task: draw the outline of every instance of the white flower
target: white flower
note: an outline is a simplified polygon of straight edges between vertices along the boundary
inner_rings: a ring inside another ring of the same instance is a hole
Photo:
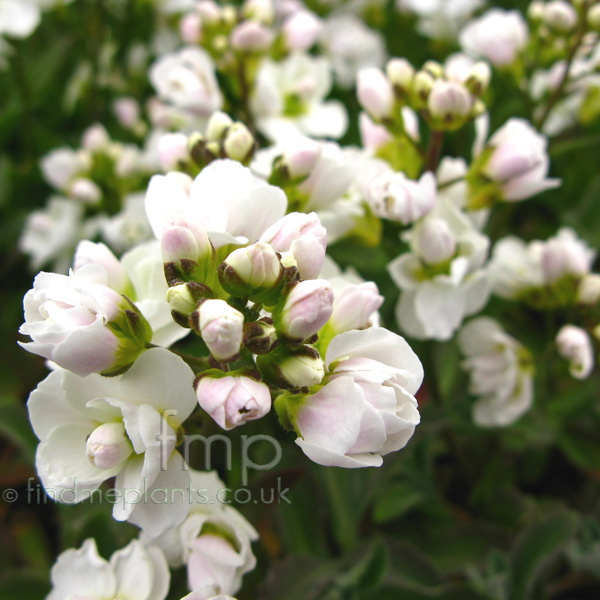
[[[590,376],[593,369],[595,362],[593,345],[587,332],[582,328],[571,325],[566,325],[561,328],[556,337],[556,346],[561,357],[569,361],[569,370],[571,375],[577,379],[584,379]]]
[[[226,505],[225,485],[214,472],[200,472],[191,470],[191,492],[196,501],[192,503],[189,516],[181,525],[154,539],[143,532],[141,539],[162,549],[171,567],[187,566],[189,589],[198,590],[197,595],[193,595],[194,600],[205,600],[216,594],[232,594],[237,592],[241,585],[243,575],[255,568],[256,560],[251,549],[251,542],[258,538],[258,534],[240,513],[230,506]]]
[[[397,320],[405,332],[417,338],[445,340],[450,339],[465,317],[480,310],[488,300],[490,290],[488,281],[482,266],[487,257],[489,238],[476,230],[465,214],[449,203],[438,202],[434,210],[413,228],[410,236],[411,252],[400,256],[388,265],[389,272],[402,292],[396,311]],[[429,240],[430,219],[436,219],[435,229],[440,229],[438,219],[444,221],[444,240],[435,241],[435,248],[424,246]],[[445,262],[433,265],[427,261],[449,255]],[[457,250],[450,256],[452,245]]]
[[[497,67],[507,66],[515,61],[519,53],[525,46],[528,40],[528,30],[526,22],[520,12],[515,10],[509,11],[495,8],[488,11],[482,16],[471,21],[461,30],[459,40],[464,51],[476,57],[484,57]]]
[[[200,48],[190,47],[177,52],[163,55],[151,66],[149,75],[151,83],[155,88],[160,98],[176,107],[188,110],[197,116],[207,117],[213,112],[221,108],[223,100],[215,75],[213,62],[207,52]]]
[[[323,28],[322,22],[315,14],[307,10],[301,9],[293,12],[290,16],[286,18],[282,26],[282,34],[288,49],[292,51],[305,51],[310,49],[315,43],[319,37]]]
[[[394,91],[392,85],[387,77],[380,68],[370,67],[361,70],[358,74],[357,79],[357,93],[358,99],[361,105],[374,119],[379,120],[385,119],[391,117],[395,102]]]
[[[357,74],[362,69],[370,67],[381,67],[385,59],[385,46],[381,34],[367,27],[362,19],[350,14],[341,13],[333,15],[325,21],[321,42],[327,54],[332,60],[336,81],[338,85],[344,88],[351,88],[355,83]]]
[[[512,118],[490,138],[484,151],[490,154],[481,168],[483,175],[499,185],[500,196],[503,200],[512,202],[526,199],[545,190],[554,188],[560,185],[560,180],[547,178],[549,167],[549,160],[547,152],[547,138],[540,134],[526,121],[522,119]]]
[[[126,367],[142,352],[151,332],[139,313],[132,311],[135,307],[107,285],[108,278],[105,269],[101,265],[88,264],[67,276],[58,274],[41,272],[36,276],[33,288],[24,296],[24,311],[25,321],[18,332],[31,337],[31,343],[18,343],[28,351],[46,358],[82,376],[99,372],[112,373]],[[131,321],[126,315],[125,310],[130,310],[135,321]],[[127,329],[123,328],[122,321],[128,322]],[[130,327],[136,328],[132,333]]]
[[[285,214],[287,202],[284,192],[278,188],[253,175],[249,168],[243,167],[240,163],[230,160],[216,160],[207,166],[196,178],[188,191],[181,184],[181,179],[171,174],[166,176],[156,175],[150,181],[145,202],[147,216],[156,237],[160,239],[164,228],[173,218],[180,216],[196,221],[209,235],[214,246],[218,248],[227,244],[244,244],[258,240],[262,233]]]
[[[586,242],[578,238],[576,233],[572,229],[566,228],[561,228],[556,236],[549,238],[543,247],[541,258],[541,268],[546,283],[552,283],[566,276],[579,278],[590,273],[596,252],[588,246]]]
[[[17,38],[25,38],[30,36],[37,27],[41,19],[41,14],[40,7],[32,0],[0,0],[0,35],[6,35]]]
[[[75,151],[70,148],[63,147],[53,150],[42,159],[40,164],[42,172],[46,180],[55,188],[62,191],[67,191],[69,183],[75,179],[80,174],[86,171],[91,165],[91,157],[86,151]]]
[[[82,234],[83,206],[79,204],[61,197],[52,197],[44,209],[32,212],[28,215],[24,229],[19,240],[19,249],[23,252],[29,254],[31,269],[36,271],[46,264],[52,263],[56,272],[65,272],[70,264],[73,248]]]
[[[267,59],[262,63],[251,98],[251,109],[256,119],[258,128],[270,139],[277,141],[296,136],[301,133],[309,136],[339,138],[344,134],[347,128],[347,115],[344,107],[338,101],[324,101],[331,88],[331,66],[328,60],[321,57],[315,58],[303,53],[294,53],[277,64]]]
[[[377,216],[402,223],[406,225],[423,217],[432,210],[436,201],[436,185],[435,176],[430,172],[424,173],[418,181],[408,179],[404,173],[385,168],[380,169],[374,168],[363,182],[364,195],[372,210]]]
[[[293,406],[290,413],[299,436],[296,442],[307,456],[319,464],[352,468],[382,465],[382,455],[398,450],[406,445],[420,419],[416,400],[413,395],[419,388],[423,378],[423,371],[420,361],[403,338],[384,329],[375,328],[366,330],[345,332],[333,338],[327,350],[326,363],[330,372],[326,384],[315,393],[302,398],[297,406]]]
[[[46,600],[71,600],[75,598],[90,600],[105,600],[109,598],[126,598],[130,600],[164,600],[168,594],[170,581],[170,574],[166,560],[161,551],[155,547],[147,547],[137,540],[132,540],[127,546],[113,554],[109,562],[99,556],[95,540],[89,537],[79,549],[69,549],[60,554],[51,571],[52,588]]]
[[[193,387],[194,374],[181,358],[162,348],[146,350],[124,375],[108,378],[93,374],[84,378],[62,369],[54,370],[31,394],[28,403],[29,413],[33,428],[40,441],[36,456],[37,473],[51,498],[64,503],[80,502],[90,496],[101,483],[115,476],[116,501],[113,507],[113,517],[119,521],[128,520],[155,535],[181,523],[190,508],[176,496],[164,504],[151,495],[153,489],[187,488],[189,477],[182,455],[175,449],[176,431],[197,405]],[[103,426],[109,424],[122,424],[126,438],[122,443],[114,431],[106,432]],[[101,443],[108,440],[117,445],[114,452],[103,448]],[[88,448],[88,437],[93,441]]]
[[[479,426],[506,426],[512,424],[530,408],[533,400],[533,370],[529,354],[518,341],[506,334],[498,322],[485,316],[471,321],[461,329],[458,339],[461,350],[466,357],[462,367],[470,372],[470,393],[479,397],[473,408],[473,418]]]
[[[213,419],[216,423],[226,430],[230,430],[247,422],[261,418],[268,413],[271,407],[271,394],[268,386],[249,377],[231,375],[215,378],[208,375],[199,379],[196,389],[199,404]]]

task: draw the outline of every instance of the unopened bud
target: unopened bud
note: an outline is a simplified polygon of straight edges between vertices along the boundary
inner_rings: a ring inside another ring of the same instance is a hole
[[[195,221],[178,216],[165,226],[161,240],[161,251],[167,280],[170,285],[177,281],[189,281],[193,280],[210,286],[212,282],[212,274],[214,250],[207,234]]]
[[[387,63],[386,70],[387,75],[391,83],[394,87],[406,92],[410,88],[415,74],[415,70],[408,60],[401,58],[393,58]]]
[[[234,250],[219,267],[219,278],[225,291],[235,296],[250,297],[256,301],[272,290],[279,280],[282,269],[278,256],[269,243],[258,242],[247,247]]]
[[[578,303],[592,306],[597,304],[600,300],[600,274],[591,273],[590,274],[584,275],[580,281],[577,292],[577,299]]]
[[[180,283],[170,287],[167,291],[166,298],[170,305],[172,318],[181,326],[185,328],[193,327],[190,319],[197,307],[198,303],[202,298],[211,298],[211,290],[205,285],[192,281],[184,283]]]
[[[180,169],[182,164],[185,165],[189,160],[188,140],[187,136],[181,133],[167,133],[160,138],[158,144],[158,153],[160,162],[162,167],[165,171],[176,170]]]
[[[282,32],[288,49],[294,51],[305,51],[311,48],[317,40],[323,27],[321,20],[312,12],[305,10],[300,10],[295,12],[289,17],[285,21],[282,28]]]
[[[330,284],[324,280],[307,280],[295,283],[286,297],[281,300],[273,312],[274,325],[279,333],[291,340],[301,342],[314,336],[327,322],[332,314],[334,295]]]
[[[587,14],[587,22],[590,28],[596,32],[600,31],[600,4],[596,4],[590,8]]]
[[[269,26],[273,22],[275,15],[273,4],[271,0],[245,0],[242,10],[243,14],[247,19],[251,19],[259,21]]]
[[[434,218],[428,218],[416,227],[414,244],[418,254],[424,262],[430,265],[434,265],[441,264],[451,259],[454,255],[456,251],[456,240],[447,222],[442,219]]]
[[[488,88],[491,78],[491,70],[489,66],[486,62],[480,61],[475,64],[472,68],[465,84],[469,91],[476,96],[481,96]]]
[[[244,315],[223,300],[217,299],[210,299],[201,303],[193,320],[198,331],[212,355],[217,361],[226,362],[234,359],[239,355],[243,338]]]
[[[554,0],[546,4],[544,11],[543,20],[546,25],[557,32],[566,33],[572,30],[577,25],[577,14],[572,5],[562,0]]]
[[[202,25],[202,17],[196,12],[192,12],[183,16],[180,22],[179,27],[180,34],[184,42],[188,44],[197,44],[201,41]]]
[[[464,85],[454,82],[448,82],[441,80],[437,80],[432,87],[431,92],[428,98],[428,108],[431,116],[439,120],[443,123],[450,123],[456,120],[461,120],[469,114],[471,107],[471,97]]]
[[[230,116],[223,112],[218,111],[218,112],[213,113],[208,122],[206,132],[206,138],[210,141],[215,141],[220,142],[223,138],[229,128],[233,125],[233,121]]]
[[[530,4],[527,11],[527,16],[531,21],[538,22],[542,21],[544,17],[545,6],[544,1],[536,0]]]
[[[85,178],[79,178],[74,180],[69,187],[69,194],[74,198],[86,204],[92,205],[98,203],[102,197],[102,193],[99,187],[92,180]]]
[[[444,74],[444,69],[442,65],[437,61],[429,60],[422,66],[422,71],[429,73],[434,79],[442,78]]]
[[[373,118],[379,120],[391,117],[394,103],[394,93],[390,82],[385,75],[379,68],[371,67],[362,70],[358,73],[357,82],[357,94],[360,103],[369,113]]]
[[[196,12],[200,15],[202,23],[210,26],[217,24],[221,16],[221,10],[218,4],[210,0],[203,0],[196,3],[195,8]]]
[[[106,148],[110,143],[110,137],[106,129],[101,124],[96,124],[87,128],[84,133],[82,139],[82,147],[92,152],[97,152]]]
[[[273,36],[269,29],[257,21],[245,21],[238,25],[233,31],[230,39],[232,47],[237,50],[242,51],[262,52],[268,49],[271,44]]]
[[[87,439],[86,449],[86,453],[89,460],[93,465],[100,469],[106,470],[115,468],[122,463],[132,454],[133,450],[132,446],[126,434],[124,426],[122,422],[103,423],[95,429]]]
[[[224,142],[224,150],[226,155],[232,159],[243,163],[249,161],[252,155],[256,144],[252,135],[246,126],[240,122],[235,122],[228,130]]]
[[[419,105],[425,107],[430,93],[434,85],[435,79],[428,73],[424,71],[419,71],[414,75],[413,86],[413,92]]]
[[[320,383],[324,375],[324,367],[323,362],[316,350],[309,346],[304,346],[292,351],[280,346],[271,352],[257,357],[257,367],[266,381],[282,389],[295,389],[307,387]]]
[[[585,379],[590,375],[594,365],[594,353],[591,341],[586,331],[578,327],[570,325],[564,325],[556,337],[556,343],[558,351],[562,358],[569,361],[570,374],[577,379]]]
[[[252,322],[248,322],[244,324],[244,346],[251,352],[258,355],[262,354],[266,354],[275,348],[278,344],[277,333],[275,328],[272,323],[267,322],[263,320]]]

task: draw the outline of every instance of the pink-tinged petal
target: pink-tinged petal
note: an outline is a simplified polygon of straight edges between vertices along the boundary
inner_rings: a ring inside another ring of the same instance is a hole
[[[154,577],[152,561],[146,549],[140,541],[134,539],[124,548],[114,553],[110,560],[110,564],[116,576],[117,582],[116,598],[127,598],[127,600],[147,600],[151,593]]]

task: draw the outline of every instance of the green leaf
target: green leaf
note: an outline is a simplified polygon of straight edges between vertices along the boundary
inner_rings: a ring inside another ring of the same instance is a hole
[[[564,510],[559,512],[548,514],[532,523],[519,535],[512,551],[510,559],[511,571],[509,581],[509,600],[523,600],[530,597],[530,593],[544,564],[557,552],[564,548],[576,533],[579,520],[577,514]]]
[[[565,454],[574,464],[587,471],[591,471],[600,472],[600,446],[597,435],[587,432],[580,431],[576,432],[563,431],[558,436],[558,443],[561,449]]]
[[[386,549],[381,542],[376,542],[369,550],[361,561],[344,574],[337,578],[336,583],[340,588],[355,591],[367,590],[376,587],[382,580],[386,571],[388,562]]]
[[[425,497],[423,492],[404,482],[394,482],[378,496],[373,509],[373,520],[377,523],[384,523],[405,514],[423,501]]]

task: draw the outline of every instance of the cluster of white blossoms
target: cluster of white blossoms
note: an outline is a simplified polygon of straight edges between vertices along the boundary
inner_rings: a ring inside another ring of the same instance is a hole
[[[459,44],[463,51],[415,68],[407,57],[388,58],[381,34],[357,16],[381,2],[319,3],[319,16],[299,1],[247,0],[236,7],[207,0],[160,1],[157,10],[168,17],[150,52],[138,61],[154,92],[146,105],[120,90],[112,108],[120,127],[137,143],[116,142],[101,124],[86,129],[79,149],[56,148],[41,161],[42,174],[55,192],[45,208],[29,215],[20,243],[34,270],[50,266],[55,272],[39,272],[24,300],[23,348],[46,359],[50,373],[31,394],[27,406],[38,441],[37,472],[50,497],[65,504],[83,501],[104,486],[122,500],[113,506],[113,518],[138,525],[141,536],[106,561],[98,555],[93,539],[62,554],[53,570],[50,600],[97,599],[165,600],[171,568],[186,566],[191,600],[226,600],[256,563],[251,546],[259,534],[233,507],[188,497],[191,489],[205,489],[213,499],[225,485],[214,472],[201,472],[186,453],[185,436],[199,433],[198,423],[224,434],[251,421],[278,420],[307,458],[323,466],[376,467],[408,443],[421,419],[416,395],[424,378],[422,363],[398,330],[417,340],[459,344],[475,424],[487,427],[510,426],[534,405],[538,356],[520,340],[519,325],[499,316],[519,304],[533,314],[553,312],[550,351],[574,379],[587,378],[593,370],[600,333],[600,275],[592,273],[595,254],[574,230],[563,228],[546,241],[497,236],[492,216],[562,184],[552,174],[548,150],[552,134],[600,115],[598,70],[600,7],[589,2],[532,2],[528,13],[483,8],[480,0],[397,1],[399,12],[416,14],[422,35]],[[394,293],[388,299],[396,320],[382,323],[378,312],[385,300],[376,285],[351,268],[343,272],[327,254],[329,244],[341,242],[371,248]],[[493,71],[529,98],[532,118],[494,118]],[[454,157],[456,137],[465,134],[473,149]],[[347,130],[360,130],[361,146],[344,145]],[[153,500],[164,491],[179,492],[171,503]],[[490,316],[481,316],[493,294],[499,299]],[[0,0],[0,27],[2,12],[13,0]]]

